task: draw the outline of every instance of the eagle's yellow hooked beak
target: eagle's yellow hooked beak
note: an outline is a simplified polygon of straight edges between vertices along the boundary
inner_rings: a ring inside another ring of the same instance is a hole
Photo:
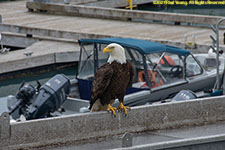
[[[111,47],[107,47],[103,49],[103,54],[107,52],[112,52],[113,48]]]

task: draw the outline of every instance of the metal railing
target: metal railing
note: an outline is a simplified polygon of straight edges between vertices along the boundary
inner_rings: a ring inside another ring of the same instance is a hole
[[[219,27],[222,22],[225,21],[225,18],[221,18],[217,23],[216,25],[211,25],[211,28],[216,35],[216,39],[212,36],[209,37],[212,39],[212,46],[209,46],[214,50],[212,51],[216,51],[216,64],[217,68],[216,67],[217,71],[217,75],[216,84],[216,89],[219,89],[217,90],[221,89],[221,86],[219,74]],[[216,50],[215,49],[216,46]]]

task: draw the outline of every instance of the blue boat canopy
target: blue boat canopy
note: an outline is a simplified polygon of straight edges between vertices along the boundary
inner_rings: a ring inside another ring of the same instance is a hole
[[[141,53],[143,55],[147,54],[156,53],[167,52],[176,54],[181,55],[186,55],[190,54],[190,51],[181,48],[165,45],[158,43],[148,41],[144,40],[135,39],[129,38],[101,38],[99,39],[81,39],[78,41],[82,44],[96,43],[105,44],[116,43],[121,45],[121,46],[135,49]]]

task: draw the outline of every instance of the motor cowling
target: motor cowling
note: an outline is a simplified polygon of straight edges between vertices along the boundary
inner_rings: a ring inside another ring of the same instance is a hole
[[[31,107],[28,112],[24,114],[27,120],[33,119],[40,118],[48,117],[50,113],[54,112],[60,108],[60,107],[65,101],[70,92],[70,85],[71,87],[70,81],[66,76],[62,74],[58,74],[49,80],[43,85],[42,85],[36,98],[36,99]]]

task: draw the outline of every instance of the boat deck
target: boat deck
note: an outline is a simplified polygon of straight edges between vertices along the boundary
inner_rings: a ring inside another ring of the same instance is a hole
[[[180,148],[181,149],[185,149],[180,147],[182,142],[193,141],[198,141],[202,140],[203,141],[208,138],[212,138],[208,142],[212,142],[212,141],[220,136],[225,135],[225,123],[224,121],[222,122],[218,122],[218,123],[200,126],[189,127],[183,128],[173,129],[161,130],[149,132],[131,134],[133,139],[132,140],[132,147],[127,147],[123,149],[160,149],[159,147],[161,146],[161,150],[163,144],[172,146],[173,144]],[[77,144],[77,143],[68,144],[64,145],[50,146],[39,148],[32,148],[32,150],[72,150],[76,149],[83,150],[96,150],[117,149],[122,149],[122,143],[123,135],[119,135],[121,136],[115,136],[106,140],[107,139],[104,139],[92,140]],[[186,145],[188,148],[193,148],[201,150],[205,148],[205,149],[211,147],[206,145],[201,147],[194,147],[193,143],[193,147],[189,147]],[[215,143],[214,148],[218,150],[220,149]],[[164,149],[168,149],[166,148],[164,147]]]
[[[198,99],[185,101],[167,103],[132,107],[127,116],[124,116],[123,112],[118,112],[114,118],[111,114],[106,112],[84,113],[49,118],[26,121],[27,122],[13,122],[9,123],[9,116],[5,113],[2,114],[0,118],[0,146],[4,148],[16,149],[55,150],[63,149],[66,150],[79,149],[83,150],[94,149],[119,149],[125,146],[127,147],[124,149],[153,149],[176,150],[180,149],[184,150],[193,149],[203,150],[208,149],[212,149],[223,150],[225,145],[225,128],[224,124],[225,114],[224,108],[225,102],[225,96],[220,96],[218,97],[210,97],[202,99]]]

